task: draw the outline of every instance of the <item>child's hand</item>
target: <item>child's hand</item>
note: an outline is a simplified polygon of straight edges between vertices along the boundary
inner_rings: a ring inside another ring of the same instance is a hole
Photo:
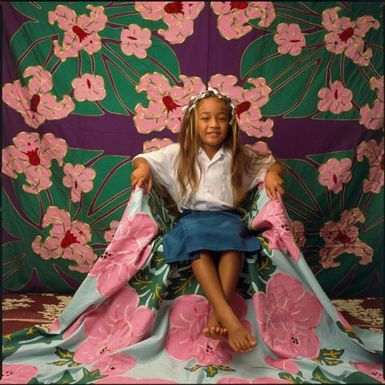
[[[148,193],[151,191],[153,183],[152,175],[150,166],[148,164],[144,163],[140,163],[137,168],[135,168],[131,175],[131,184],[133,188],[137,185],[140,187],[144,187],[144,185],[147,185],[146,191],[144,192]]]
[[[264,181],[265,185],[265,189],[269,198],[273,200],[278,200],[278,193],[283,194],[284,194],[284,189],[283,187],[284,181],[281,177],[278,172],[272,169],[270,169],[266,174]]]

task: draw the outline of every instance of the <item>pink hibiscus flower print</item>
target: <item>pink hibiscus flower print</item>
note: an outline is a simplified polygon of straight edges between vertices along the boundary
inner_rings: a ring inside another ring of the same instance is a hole
[[[357,150],[357,160],[361,162],[365,156],[368,160],[370,168],[368,178],[365,178],[363,182],[363,190],[365,193],[370,192],[375,193],[379,193],[384,185],[384,137],[379,144],[373,139],[372,139],[367,142],[363,141],[358,145]]]
[[[267,27],[272,24],[276,17],[273,2],[254,2],[242,1],[238,2],[216,1],[211,1],[211,7],[214,13],[218,15],[217,24],[218,30],[223,37],[228,40],[241,38],[252,30],[252,26],[247,24],[250,19],[260,18],[258,25],[261,27]]]
[[[129,56],[134,54],[137,58],[142,59],[147,56],[147,49],[152,45],[151,36],[151,31],[147,28],[142,28],[136,24],[130,24],[127,28],[122,30],[121,35],[121,49],[123,53]]]
[[[89,16],[83,14],[78,16],[75,11],[63,5],[57,5],[55,11],[48,12],[48,21],[52,26],[56,21],[59,28],[64,31],[62,47],[57,40],[53,40],[54,50],[54,54],[64,62],[68,57],[77,57],[79,53],[82,49],[90,55],[99,51],[102,46],[101,39],[97,32],[102,31],[105,27],[107,22],[107,18],[104,13],[104,8],[101,6],[94,6],[90,4],[84,7],[91,11]]]
[[[294,261],[298,261],[301,255],[298,246],[295,241],[290,220],[287,214],[281,196],[278,201],[272,200],[268,201],[257,214],[253,219],[250,225],[252,229],[256,230],[258,229],[263,231],[262,235],[268,240],[270,249],[274,250],[288,250]]]
[[[300,370],[298,366],[293,359],[274,359],[266,355],[265,359],[265,363],[277,369],[278,369],[290,372],[295,374],[299,373]]]
[[[302,222],[295,220],[290,220],[289,218],[291,226],[295,241],[299,248],[303,248],[306,242],[306,238],[304,235],[304,225]]]
[[[119,376],[109,376],[95,382],[95,384],[177,384],[179,383],[169,380],[162,379],[156,378],[139,378],[141,379],[136,378]]]
[[[167,138],[160,139],[156,138],[153,139],[149,141],[144,141],[143,146],[143,150],[145,153],[148,152],[155,151],[159,149],[167,146],[170,144],[174,143],[171,139]]]
[[[52,184],[51,178],[52,174],[50,169],[52,160],[55,159],[61,167],[63,160],[67,152],[68,147],[66,143],[63,139],[56,138],[52,133],[45,134],[40,138],[39,133],[31,133],[21,132],[13,138],[14,144],[3,149],[2,154],[2,172],[12,178],[17,178],[17,173],[24,173],[27,184],[22,186],[24,191],[29,193],[36,194],[43,190],[47,190]]]
[[[143,107],[140,103],[136,105],[135,110],[134,122],[139,133],[146,134],[155,131],[161,131],[166,127],[174,133],[179,132],[183,113],[182,107],[188,104],[190,98],[198,94],[202,91],[205,87],[201,79],[197,77],[189,77],[182,75],[180,77],[184,85],[183,87],[175,86],[171,87],[169,81],[164,75],[157,73],[150,73],[143,75],[135,89],[139,92],[146,92],[149,102],[148,107]]]
[[[339,17],[338,12],[342,9],[339,7],[334,7],[323,11],[322,16],[322,24],[328,32],[326,34],[324,39],[327,50],[335,54],[339,54],[343,53],[355,63],[361,66],[368,66],[372,55],[372,50],[368,47],[365,51],[365,42],[363,39],[371,28],[378,29],[381,25],[376,19],[371,16],[363,16],[359,17],[354,21],[347,17]]]
[[[107,247],[104,253],[95,264],[89,275],[95,277],[97,281],[97,288],[101,295],[108,296],[131,278],[143,265],[147,260],[152,250],[150,242],[157,233],[157,226],[155,222],[149,215],[143,213],[139,213],[129,218],[124,215],[118,226],[111,243]]]
[[[85,73],[80,77],[72,80],[71,84],[74,89],[74,96],[76,100],[81,101],[96,101],[103,100],[106,96],[106,92],[104,84],[104,80],[102,76]]]
[[[383,127],[384,117],[384,77],[382,76],[379,78],[372,77],[370,80],[370,87],[372,90],[376,90],[377,96],[373,104],[373,108],[370,108],[368,104],[366,104],[360,108],[360,118],[359,123],[363,125],[368,129],[377,130]]]
[[[9,365],[7,364],[3,364],[2,369],[2,377],[0,380],[0,384],[27,384],[34,377],[38,374],[38,370],[35,366],[22,364],[13,364]]]
[[[135,360],[131,357],[121,353],[111,357],[111,354],[141,341],[149,335],[152,328],[155,315],[154,311],[144,306],[139,306],[139,298],[135,290],[130,287],[123,287],[104,302],[84,319],[83,328],[87,336],[79,346],[74,353],[74,360],[81,363],[88,364],[92,364],[96,367],[103,370],[108,374],[112,373],[115,364],[117,369],[120,374],[135,365]]]
[[[135,1],[135,8],[145,20],[162,20],[167,25],[168,29],[159,29],[158,33],[166,39],[170,44],[179,44],[184,42],[188,36],[192,35],[194,27],[194,21],[198,16],[204,7],[205,3],[200,1],[190,2],[181,1],[167,2],[160,2],[156,1],[152,2],[145,2]]]
[[[246,146],[251,148],[254,151],[261,156],[271,155],[271,151],[268,146],[266,142],[260,141],[258,141],[253,144],[246,144]]]
[[[372,261],[373,249],[368,245],[359,239],[359,230],[354,224],[358,222],[362,223],[366,222],[364,216],[358,207],[343,212],[339,222],[330,221],[326,222],[320,231],[320,236],[324,239],[325,243],[322,249],[320,250],[321,264],[324,268],[338,267],[342,264],[334,260],[342,254],[346,253],[355,255],[361,257],[358,262],[359,264],[366,265]]]
[[[349,182],[352,176],[351,171],[352,161],[348,158],[344,158],[340,160],[333,158],[327,160],[327,162],[322,164],[319,168],[319,173],[318,180],[320,184],[327,187],[331,191],[336,194],[342,191],[343,185]]]
[[[92,363],[92,367],[94,370],[98,369],[101,375],[116,375],[121,374],[135,367],[136,363],[135,359],[127,354],[118,353],[111,355],[105,356],[97,361]]]
[[[63,178],[63,185],[71,189],[71,201],[75,203],[80,201],[81,195],[82,192],[86,193],[91,191],[93,188],[93,180],[96,176],[96,172],[92,168],[88,168],[81,164],[72,165],[71,163],[64,164],[63,170],[65,175]]]
[[[317,105],[320,111],[329,111],[335,114],[339,114],[342,112],[348,111],[352,109],[352,91],[344,87],[341,81],[337,80],[332,83],[329,88],[326,87],[319,90],[318,95],[320,99]]]
[[[66,117],[74,110],[75,106],[69,95],[64,95],[62,101],[57,101],[55,96],[50,93],[53,87],[52,78],[51,74],[40,66],[30,66],[25,69],[23,76],[25,78],[31,77],[26,87],[22,86],[20,80],[17,80],[12,83],[6,83],[2,89],[2,95],[3,101],[22,115],[26,124],[36,129],[47,120],[58,120]]]
[[[271,137],[273,134],[272,130],[273,124],[273,120],[271,119],[262,120],[261,107],[267,104],[271,90],[266,83],[265,78],[249,78],[248,83],[252,84],[254,88],[248,89],[244,89],[240,86],[236,86],[237,78],[231,74],[226,76],[219,74],[212,75],[208,83],[210,87],[216,88],[221,92],[229,96],[233,101],[235,105],[235,114],[241,130],[245,132],[247,135],[259,138],[262,137]]]
[[[115,220],[110,223],[110,230],[105,231],[104,235],[104,239],[105,239],[107,243],[111,242],[117,229],[120,222]]]
[[[318,357],[320,349],[320,342],[315,330],[320,323],[323,313],[322,305],[314,294],[306,291],[301,282],[297,279],[285,273],[276,273],[268,281],[266,287],[266,293],[260,292],[254,294],[253,299],[257,321],[259,327],[265,343],[278,357],[285,358],[289,358],[304,357],[314,359]]]
[[[86,273],[90,270],[96,258],[96,254],[94,254],[92,247],[87,244],[91,238],[91,233],[89,225],[79,221],[75,221],[71,222],[70,214],[64,210],[60,209],[55,206],[50,206],[44,215],[42,224],[44,228],[52,225],[49,235],[43,242],[40,235],[36,237],[32,243],[32,248],[35,253],[41,256],[44,260],[62,258],[76,262],[76,265],[69,265],[70,270]]]
[[[364,362],[350,362],[350,364],[358,370],[372,377],[381,383],[385,383],[383,373],[383,367],[382,363]]]
[[[277,27],[277,32],[274,36],[274,40],[278,46],[278,52],[281,54],[289,54],[292,56],[297,56],[301,54],[302,48],[306,46],[305,37],[300,28],[298,24],[292,24],[280,23]]]
[[[202,330],[207,324],[212,308],[207,299],[200,295],[183,295],[176,299],[169,313],[169,320],[172,327],[166,338],[165,348],[169,355],[178,360],[185,361],[193,358],[199,365],[223,365],[231,361],[233,352],[230,346],[224,341],[207,338],[203,335]],[[246,301],[240,296],[237,293],[234,297],[232,304],[234,310],[244,326],[250,331],[251,327],[247,320],[245,320],[247,309]]]
[[[253,379],[238,377],[226,377],[228,378],[223,378],[218,381],[217,384],[290,384],[291,382],[287,380],[277,379],[278,378],[262,377]]]

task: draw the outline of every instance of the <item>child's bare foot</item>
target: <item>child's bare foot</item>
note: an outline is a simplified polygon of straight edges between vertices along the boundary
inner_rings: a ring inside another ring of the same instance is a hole
[[[207,325],[203,330],[203,334],[208,338],[217,339],[222,339],[226,340],[227,334],[227,329],[223,327],[217,319],[214,313],[213,312],[209,318]]]
[[[227,326],[228,334],[227,341],[232,349],[236,352],[248,352],[254,349],[257,344],[255,337],[247,330],[237,318],[235,318],[222,323]]]

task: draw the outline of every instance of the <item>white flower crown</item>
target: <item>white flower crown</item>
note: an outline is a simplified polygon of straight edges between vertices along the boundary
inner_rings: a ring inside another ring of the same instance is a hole
[[[192,96],[188,105],[186,105],[181,109],[185,112],[188,108],[189,114],[196,106],[198,101],[206,97],[211,92],[219,99],[224,99],[228,100],[231,107],[231,121],[233,120],[234,116],[235,107],[233,103],[229,97],[219,92],[216,88],[209,87],[205,90],[201,91],[198,95]]]

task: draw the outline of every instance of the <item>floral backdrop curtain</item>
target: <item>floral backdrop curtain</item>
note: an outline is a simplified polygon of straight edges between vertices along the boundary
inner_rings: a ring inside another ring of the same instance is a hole
[[[271,152],[285,164],[286,204],[297,240],[309,265],[324,289],[331,296],[376,296],[381,291],[384,252],[383,229],[384,153],[383,124],[384,91],[383,78],[383,2],[70,2],[2,2],[3,25],[2,95],[3,136],[2,140],[3,288],[10,291],[41,291],[74,292],[111,239],[130,195],[131,158],[140,152],[154,150],[177,140],[183,105],[208,84],[221,90],[234,100],[243,141],[263,153]]]

